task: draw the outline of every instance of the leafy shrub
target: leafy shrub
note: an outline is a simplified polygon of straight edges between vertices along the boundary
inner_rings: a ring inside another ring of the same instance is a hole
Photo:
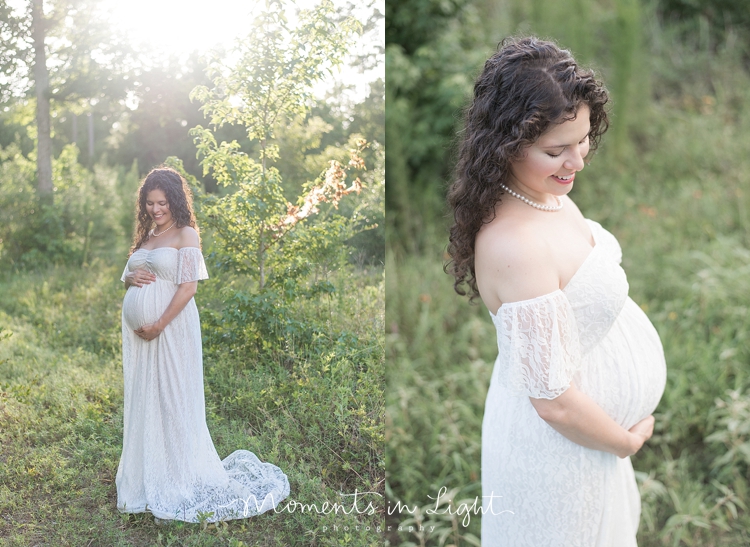
[[[22,155],[17,145],[12,144],[0,152],[0,214],[4,220],[0,228],[0,255],[4,263],[14,266],[34,266],[51,263],[83,264],[90,259],[92,251],[120,244],[123,237],[123,226],[118,221],[122,198],[117,187],[117,176],[112,170],[98,165],[92,173],[78,163],[78,148],[69,144],[53,162],[53,178],[54,192],[52,202],[48,203],[40,199],[35,189],[36,171],[34,160]]]

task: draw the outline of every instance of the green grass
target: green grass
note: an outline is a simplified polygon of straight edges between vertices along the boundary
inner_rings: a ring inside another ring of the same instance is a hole
[[[339,503],[351,513],[351,499],[339,495],[375,491],[358,499],[360,512],[372,501],[375,514],[320,514],[284,503],[287,512],[270,513],[217,526],[171,522],[157,526],[150,515],[121,515],[116,508],[115,476],[122,446],[122,380],[120,350],[120,308],[124,293],[119,278],[124,265],[100,258],[84,268],[59,266],[37,271],[0,273],[0,528],[0,545],[140,546],[163,545],[198,546],[382,545],[383,538],[383,325],[384,285],[382,269],[341,271],[334,277],[340,292],[314,312],[328,316],[329,336],[315,357],[280,359],[256,352],[232,353],[219,346],[205,347],[204,363],[208,428],[222,458],[238,448],[247,449],[282,468],[290,479],[292,500],[305,504]],[[200,309],[215,305],[221,278],[201,283],[196,300]],[[356,341],[336,338],[345,329]],[[300,304],[300,315],[310,311]]]
[[[750,122],[746,111],[712,99],[703,102],[712,108],[688,108],[681,102],[655,104],[643,117],[652,120],[631,143],[621,167],[604,150],[578,178],[572,196],[587,217],[597,220],[617,237],[622,246],[631,297],[646,311],[662,338],[668,366],[667,388],[656,413],[656,433],[634,459],[643,501],[639,546],[709,546],[749,544],[750,384],[750,172]],[[461,525],[461,516],[430,518],[426,511],[441,486],[456,490],[454,500],[471,499],[481,494],[480,439],[484,400],[496,351],[494,330],[484,306],[472,306],[453,292],[452,279],[442,272],[446,233],[439,227],[424,238],[424,253],[409,256],[396,244],[390,246],[387,259],[386,363],[387,475],[389,501],[422,507],[422,515],[436,526],[435,532],[390,533],[392,545],[473,545],[480,531],[480,515],[472,516],[469,526]],[[388,517],[391,525],[416,522],[405,513]]]

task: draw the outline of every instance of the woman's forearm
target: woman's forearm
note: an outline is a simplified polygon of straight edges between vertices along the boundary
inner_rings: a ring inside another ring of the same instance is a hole
[[[541,418],[557,431],[570,440],[585,447],[612,453],[622,458],[635,454],[646,439],[625,429],[616,422],[594,401],[572,384],[561,396],[551,400],[531,398],[531,402]]]
[[[195,294],[197,290],[197,281],[185,283],[179,285],[177,290],[172,299],[160,318],[155,324],[161,331],[182,311]]]

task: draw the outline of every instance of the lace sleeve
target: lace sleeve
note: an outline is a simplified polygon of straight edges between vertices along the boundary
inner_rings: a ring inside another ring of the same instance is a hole
[[[179,251],[177,270],[177,275],[176,284],[180,284],[193,281],[208,279],[208,275],[203,256],[199,248],[191,247],[182,247]]]
[[[129,271],[127,263],[122,274],[121,279],[120,277],[121,282],[125,282],[126,280],[126,275]]]
[[[498,346],[506,383],[514,392],[536,398],[552,399],[560,395],[569,387],[573,376],[581,367],[581,351],[578,332],[573,310],[565,294],[561,290],[530,300],[504,304],[493,317],[498,333]]]

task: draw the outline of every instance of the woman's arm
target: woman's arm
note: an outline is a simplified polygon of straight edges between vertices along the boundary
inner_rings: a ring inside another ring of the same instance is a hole
[[[185,307],[195,294],[197,290],[198,281],[193,281],[180,284],[168,306],[160,318],[154,323],[142,327],[134,331],[139,337],[148,341],[152,340],[158,336],[164,329]]]
[[[585,447],[612,453],[622,458],[635,454],[653,434],[654,416],[649,416],[627,430],[618,424],[595,402],[571,383],[570,387],[561,395],[553,399],[540,399],[530,398],[532,404],[541,418],[557,431],[570,440]]]

